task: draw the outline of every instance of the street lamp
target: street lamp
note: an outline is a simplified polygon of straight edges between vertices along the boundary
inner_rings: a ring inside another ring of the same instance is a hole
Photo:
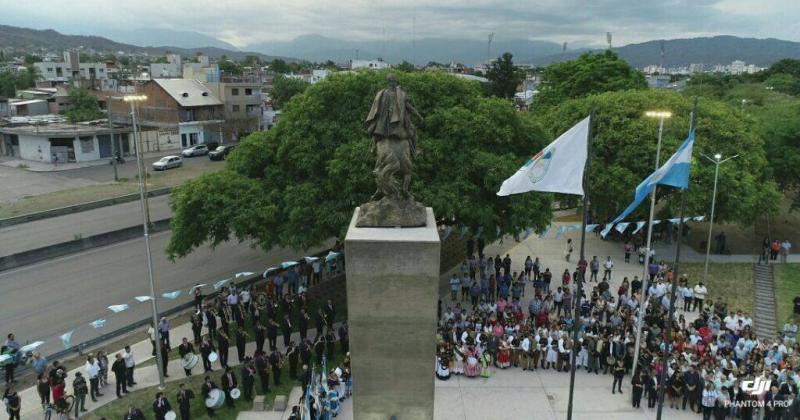
[[[148,275],[152,307],[152,316],[153,326],[156,336],[155,344],[157,369],[159,377],[159,389],[164,389],[165,385],[161,351],[161,342],[159,333],[158,310],[155,290],[152,259],[150,246],[149,227],[145,197],[145,182],[143,160],[140,153],[139,140],[139,134],[136,117],[135,103],[144,101],[148,98],[144,95],[127,95],[123,97],[124,101],[130,103],[133,133],[134,139],[134,151],[136,155],[139,183],[140,200],[141,204],[143,221],[143,231],[148,269]]]
[[[717,190],[719,169],[721,164],[737,157],[738,157],[738,154],[723,160],[722,159],[722,154],[719,153],[715,154],[712,158],[700,153],[700,155],[715,164],[715,170],[711,210],[707,243],[707,247],[705,259],[704,274],[703,281],[707,284],[707,279],[710,255],[713,225],[715,212],[715,202]]]
[[[652,237],[653,223],[656,193],[656,185],[652,190],[651,195],[646,244],[645,251],[645,258],[643,266],[642,285],[639,298],[639,316],[637,324],[633,364],[633,372],[636,372],[638,364],[641,339],[641,332],[643,321],[645,314],[645,295],[648,288],[648,267]],[[658,170],[660,163],[660,152],[662,141],[664,121],[672,116],[671,111],[647,111],[644,115],[650,118],[658,118],[659,124],[657,146],[655,164],[655,170]]]

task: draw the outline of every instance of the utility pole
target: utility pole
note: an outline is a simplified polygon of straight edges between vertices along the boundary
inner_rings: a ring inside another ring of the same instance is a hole
[[[114,138],[113,125],[111,115],[111,104],[112,98],[109,94],[106,98],[107,117],[109,129],[109,134],[111,142],[112,154],[112,162],[114,177],[114,181],[117,182],[119,181],[118,174],[117,162],[116,143]]]
[[[493,40],[494,36],[494,32],[493,32],[488,35],[487,54],[487,70],[491,62],[491,44]]]

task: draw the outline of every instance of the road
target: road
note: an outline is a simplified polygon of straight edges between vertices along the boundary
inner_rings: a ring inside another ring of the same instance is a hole
[[[92,180],[98,182],[114,182],[113,165],[102,165],[79,168],[58,172],[60,176],[78,179]],[[138,172],[135,158],[131,156],[126,158],[125,164],[117,164],[118,177],[133,179],[137,176]],[[196,156],[198,157],[183,158],[184,167],[202,167],[214,165],[223,165],[224,161],[212,161],[206,156]],[[148,172],[152,171],[152,163],[158,160],[164,156],[173,155],[180,155],[181,150],[176,149],[159,153],[154,152],[145,154],[144,161],[144,165]]]
[[[31,172],[21,168],[13,168],[0,165],[0,204],[7,202],[16,202],[26,197],[60,191],[67,189],[94,185],[98,185],[100,182],[80,176],[80,174],[70,174],[73,176],[64,176],[67,171],[59,172]],[[113,180],[113,172],[110,180]]]
[[[84,238],[94,235],[142,224],[141,206],[139,200],[135,201],[42,220],[0,228],[0,257],[24,251],[73,240],[79,235]],[[168,195],[149,198],[150,217],[153,222],[171,217],[172,212],[168,205],[169,199]]]
[[[149,295],[143,239],[137,239],[0,273],[0,305],[3,315],[0,319],[0,334],[14,332],[22,343],[38,340],[46,341],[41,350],[46,354],[62,349],[59,338],[61,334],[74,329],[73,344],[148,317],[150,313],[149,303],[141,304],[133,300],[134,296]],[[205,247],[174,263],[170,262],[162,252],[172,232],[163,232],[153,235],[151,242],[157,295],[167,291],[182,290],[182,295],[175,301],[159,298],[161,308],[169,308],[189,300],[187,290],[197,282],[210,284],[243,271],[259,272],[280,262],[304,256],[303,252],[280,249],[266,254],[257,248],[252,248],[247,244],[228,243],[211,250]],[[130,304],[130,310],[116,314],[107,309],[110,304]],[[108,320],[105,327],[95,331],[88,323],[101,318]]]

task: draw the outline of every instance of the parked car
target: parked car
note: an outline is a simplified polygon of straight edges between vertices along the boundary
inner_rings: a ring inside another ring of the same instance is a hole
[[[187,157],[200,156],[208,154],[209,150],[207,144],[199,144],[190,147],[182,151],[182,156]]]
[[[210,160],[222,160],[226,159],[227,155],[234,149],[234,145],[223,145],[217,147],[214,151],[209,152],[208,156]]]
[[[183,165],[183,161],[181,157],[172,155],[170,156],[166,156],[157,161],[152,164],[154,171],[164,170],[168,170],[167,169],[180,167]]]

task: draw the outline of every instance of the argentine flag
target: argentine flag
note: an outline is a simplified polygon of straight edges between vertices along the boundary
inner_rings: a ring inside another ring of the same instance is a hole
[[[606,227],[602,233],[604,237],[610,230],[613,224],[620,222],[636,209],[641,202],[650,194],[657,185],[664,185],[682,189],[687,189],[688,185],[693,145],[695,138],[695,133],[693,129],[689,134],[687,138],[675,153],[671,156],[669,160],[638,185],[635,191],[634,201],[618,216],[610,223]]]
[[[568,130],[532,158],[513,175],[504,181],[497,196],[505,196],[533,191],[551,192],[578,195],[583,196],[583,175],[586,163],[590,120],[590,116],[586,118]]]

